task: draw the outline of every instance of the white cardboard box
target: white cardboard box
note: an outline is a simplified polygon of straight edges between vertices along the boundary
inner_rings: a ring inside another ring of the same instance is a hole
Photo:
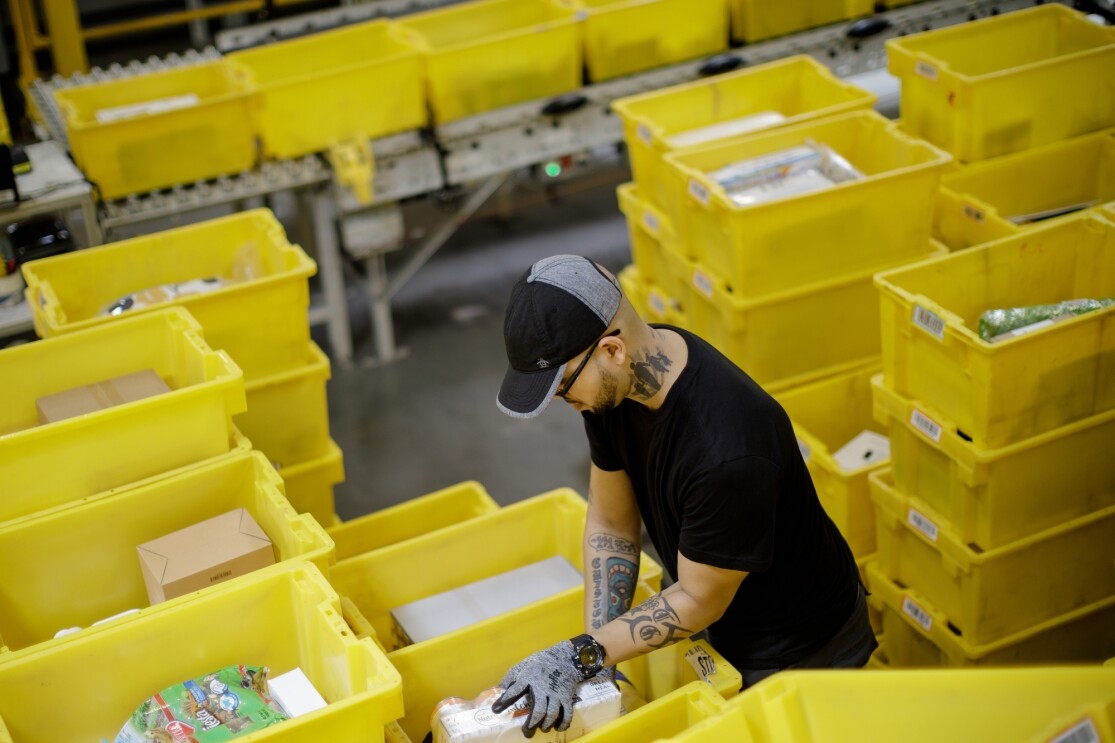
[[[513,610],[563,591],[583,584],[583,575],[564,557],[556,556],[541,561],[398,607],[392,610],[397,632],[396,642],[399,647],[433,638],[475,623]]]

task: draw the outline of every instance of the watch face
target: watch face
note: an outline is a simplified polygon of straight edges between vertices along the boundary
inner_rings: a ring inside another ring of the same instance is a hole
[[[584,666],[592,668],[601,665],[602,661],[601,655],[598,649],[592,645],[586,645],[580,649],[579,657],[581,662]]]

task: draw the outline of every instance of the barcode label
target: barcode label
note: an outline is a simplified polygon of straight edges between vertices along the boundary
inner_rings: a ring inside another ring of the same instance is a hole
[[[927,536],[931,541],[936,542],[938,537],[938,527],[934,522],[911,507],[908,512],[908,523],[920,532]]]
[[[804,461],[808,463],[810,459],[811,455],[811,450],[801,439],[797,439],[797,444],[798,446]]]
[[[931,311],[919,305],[915,305],[913,315],[913,323],[938,339],[943,341],[944,337],[945,321],[940,317]]]
[[[709,194],[707,189],[698,181],[694,179],[690,179],[688,185],[688,191],[690,195],[704,205],[708,205],[709,201]]]
[[[930,632],[933,624],[933,620],[931,616],[915,602],[906,596],[903,601],[902,609],[904,613],[911,617],[926,633]]]
[[[659,220],[651,211],[644,211],[643,216],[643,223],[649,231],[656,234],[660,228]]]
[[[919,61],[915,63],[915,70],[916,74],[932,81],[936,81],[938,78],[938,71],[936,67],[923,61]]]
[[[667,307],[666,302],[658,292],[651,290],[648,295],[648,302],[652,311],[660,317],[665,316]]]
[[[1048,743],[1101,743],[1101,739],[1091,717],[1085,719],[1076,725],[1051,739]]]
[[[702,272],[698,270],[694,272],[693,279],[694,286],[706,296],[711,299],[713,295],[713,286],[711,280]]]
[[[979,209],[966,203],[963,208],[963,213],[966,218],[981,224],[984,220],[984,213]]]
[[[695,646],[686,652],[686,659],[700,678],[707,683],[711,683],[709,677],[715,675],[717,671],[715,660],[700,646]]]
[[[941,426],[925,415],[915,408],[912,412],[910,424],[928,437],[935,443],[940,443],[942,431]]]
[[[646,124],[641,123],[636,126],[636,135],[640,141],[647,145],[652,144],[653,135],[649,128]]]

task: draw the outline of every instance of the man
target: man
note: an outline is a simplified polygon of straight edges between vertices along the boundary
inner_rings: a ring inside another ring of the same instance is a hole
[[[522,728],[529,738],[535,730],[566,729],[571,721],[573,686],[599,671],[708,629],[709,642],[744,675],[745,687],[783,668],[864,666],[877,645],[867,617],[864,593],[850,548],[821,507],[786,414],[781,407],[738,367],[701,339],[681,329],[643,322],[609,273],[584,257],[561,255],[536,262],[513,287],[503,327],[509,365],[496,402],[502,411],[519,419],[537,416],[555,396],[582,413],[592,456],[584,544],[586,633],[531,655],[508,671],[493,710],[499,713],[525,695],[532,709]],[[674,583],[641,605],[629,608],[640,551],[641,519]]]

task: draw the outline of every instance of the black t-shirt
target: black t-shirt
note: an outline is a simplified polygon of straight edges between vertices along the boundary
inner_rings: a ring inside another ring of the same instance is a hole
[[[669,574],[677,579],[677,552],[698,563],[750,572],[723,617],[708,629],[711,643],[731,664],[742,669],[782,668],[803,659],[830,640],[850,616],[857,597],[858,573],[850,548],[820,504],[788,418],[782,407],[745,373],[701,338],[674,327],[655,325],[680,333],[688,345],[688,360],[657,412],[629,399],[604,415],[583,414],[594,464],[606,471],[624,470],[631,479],[645,526]]]

